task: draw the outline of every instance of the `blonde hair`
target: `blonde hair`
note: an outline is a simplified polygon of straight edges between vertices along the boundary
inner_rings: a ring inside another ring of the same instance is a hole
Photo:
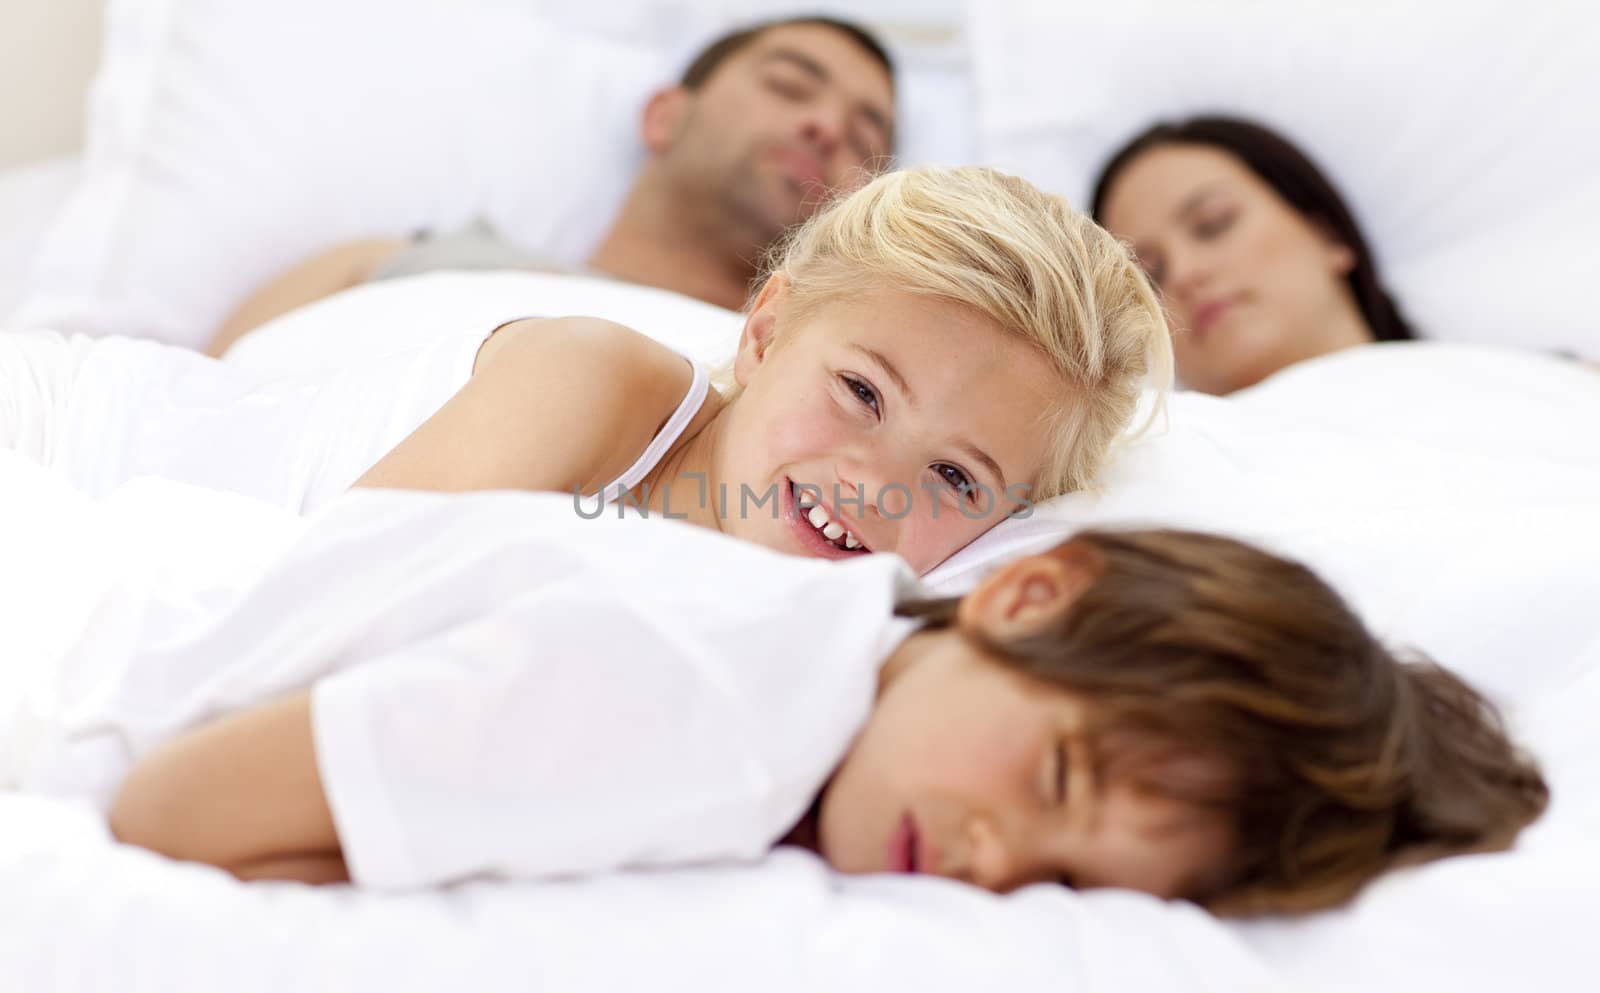
[[[789,285],[787,318],[801,319],[824,305],[886,287],[939,297],[981,313],[1007,332],[1037,345],[1070,388],[1042,427],[1053,441],[1031,501],[1089,487],[1118,437],[1131,423],[1146,381],[1163,393],[1171,382],[1171,344],[1161,305],[1129,250],[1085,215],[1021,179],[984,167],[914,169],[887,173],[827,206],[772,250],[765,275],[782,275]],[[736,394],[729,367],[718,372],[717,384],[731,400]]]

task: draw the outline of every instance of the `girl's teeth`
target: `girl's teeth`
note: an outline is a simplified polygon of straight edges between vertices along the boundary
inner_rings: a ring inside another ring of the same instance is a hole
[[[801,489],[797,491],[797,504],[803,511],[818,504],[818,498],[816,494],[809,489]]]
[[[837,543],[843,538],[842,546],[849,551],[862,547],[861,542],[841,524],[831,519],[828,513],[820,504],[806,505],[805,500],[814,498],[802,492],[798,498],[800,508],[811,525],[820,532],[825,539]]]

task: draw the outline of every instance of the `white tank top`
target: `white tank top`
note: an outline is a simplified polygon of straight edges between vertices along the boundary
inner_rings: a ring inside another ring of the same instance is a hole
[[[692,379],[689,389],[672,414],[631,466],[600,490],[604,503],[612,503],[643,480],[673,446],[703,405],[709,389],[709,376],[704,367],[686,358],[692,368]]]

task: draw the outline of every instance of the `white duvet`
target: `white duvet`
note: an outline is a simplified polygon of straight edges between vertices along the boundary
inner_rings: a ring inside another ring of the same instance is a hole
[[[1298,387],[1220,402],[1179,397],[1168,433],[1129,453],[1100,497],[1064,503],[975,550],[994,556],[1081,524],[1170,519],[1191,524],[1228,522],[1271,543],[1301,551],[1398,637],[1414,638],[1489,687],[1506,706],[1517,734],[1542,759],[1556,799],[1512,853],[1451,860],[1381,879],[1350,908],[1297,921],[1217,922],[1193,908],[1126,893],[1072,893],[1042,886],[1003,898],[935,880],[836,877],[809,855],[783,850],[755,866],[615,874],[558,884],[479,883],[408,896],[287,885],[255,885],[111,844],[93,807],[73,801],[0,793],[0,989],[34,991],[471,990],[1010,990],[1592,990],[1592,924],[1600,897],[1600,587],[1600,461],[1590,458],[1596,400],[1570,367],[1488,363],[1436,382],[1414,367],[1387,393],[1383,373],[1416,352],[1378,351],[1296,371]],[[104,622],[93,601],[156,557],[171,589],[207,576],[242,585],[300,523],[234,497],[141,480],[94,504],[15,459],[0,460],[0,651],[6,687],[20,686],[27,663]],[[1307,417],[1290,409],[1339,394],[1351,397],[1351,417]],[[178,600],[166,623],[185,623],[210,605]]]

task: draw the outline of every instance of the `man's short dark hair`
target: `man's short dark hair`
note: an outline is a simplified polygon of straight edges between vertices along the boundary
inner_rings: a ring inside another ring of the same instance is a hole
[[[764,21],[721,37],[702,51],[687,68],[680,80],[680,84],[690,90],[699,89],[727,59],[753,42],[761,35],[775,28],[800,25],[815,25],[829,28],[846,35],[884,67],[892,82],[895,70],[891,57],[880,41],[860,25],[834,18],[822,16],[801,16]]]

